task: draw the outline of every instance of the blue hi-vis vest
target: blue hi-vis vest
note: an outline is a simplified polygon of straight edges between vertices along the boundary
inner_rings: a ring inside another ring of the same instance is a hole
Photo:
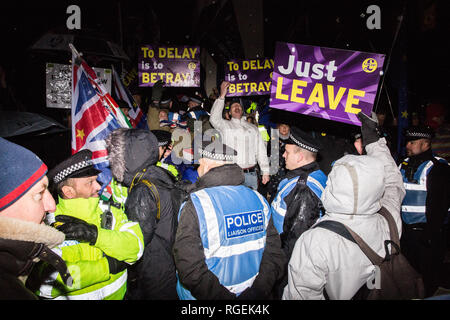
[[[278,191],[274,199],[271,204],[271,209],[272,217],[274,225],[280,235],[283,231],[284,220],[287,210],[287,205],[284,199],[295,187],[299,178],[298,176],[290,179],[285,178],[280,182],[278,187]],[[307,185],[320,200],[323,191],[326,185],[327,177],[321,170],[317,170],[310,173],[307,179]],[[322,213],[319,214],[322,216]]]
[[[427,177],[430,171],[433,166],[433,162],[430,160],[421,164],[417,169],[414,175],[414,179],[418,183],[409,182],[405,175],[405,170],[399,166],[401,172],[406,193],[405,197],[402,202],[401,211],[402,220],[407,224],[427,223],[425,211],[426,211],[427,185]],[[448,164],[444,158],[434,157],[439,161],[443,163]],[[410,161],[408,157],[405,161],[406,162]],[[446,223],[449,221],[447,216]]]
[[[204,252],[208,269],[216,275],[220,283],[231,292],[238,295],[252,285],[258,273],[266,241],[266,232],[270,216],[269,204],[259,193],[247,187],[241,186],[222,186],[203,189],[191,194],[190,197],[197,213]],[[180,300],[191,300],[195,299],[187,289],[177,280],[177,292]]]

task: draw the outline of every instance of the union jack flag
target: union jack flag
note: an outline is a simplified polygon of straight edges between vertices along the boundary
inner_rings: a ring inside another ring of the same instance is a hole
[[[129,113],[130,121],[133,128],[137,128],[148,129],[147,117],[142,111],[142,110],[135,101],[133,97],[127,88],[126,88],[117,72],[113,66],[113,81],[115,92],[117,98],[124,101],[129,105],[130,109]]]
[[[121,127],[130,128],[131,126],[116,103],[103,85],[98,80],[96,74],[80,56],[72,46],[72,108],[71,112],[72,118],[72,154],[84,149],[88,149],[92,151],[93,155],[92,157],[94,165],[97,169],[103,172],[99,174],[98,179],[102,185],[101,193],[106,186],[110,183],[112,177],[107,156],[106,144],[105,140],[112,131]]]

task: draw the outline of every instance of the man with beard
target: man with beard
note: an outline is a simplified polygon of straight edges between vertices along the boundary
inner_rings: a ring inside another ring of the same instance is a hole
[[[433,136],[433,130],[427,126],[415,126],[407,129],[405,134],[407,158],[401,163],[400,167],[406,191],[406,195],[402,203],[401,211],[404,232],[401,241],[404,253],[414,268],[422,274],[424,281],[427,296],[432,295],[438,287],[444,273],[443,262],[446,250],[446,229],[448,225],[450,197],[449,189],[450,173],[450,167],[445,159],[434,156],[431,149],[431,140]]]
[[[243,169],[245,178],[245,185],[257,191],[258,185],[257,165],[258,163],[262,173],[261,182],[264,185],[268,183],[270,179],[270,170],[266,147],[259,131],[257,127],[247,122],[243,117],[243,108],[238,100],[233,100],[230,105],[230,112],[231,120],[222,119],[222,115],[225,103],[225,98],[228,92],[229,82],[223,81],[220,87],[220,96],[214,103],[211,110],[210,122],[213,127],[220,132],[223,143],[227,144],[232,148],[237,151],[236,163]]]

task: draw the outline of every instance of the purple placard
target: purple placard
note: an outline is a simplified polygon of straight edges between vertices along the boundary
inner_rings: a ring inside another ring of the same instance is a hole
[[[235,59],[227,62],[225,65],[225,81],[231,82],[230,83],[227,96],[239,96],[262,95],[269,95],[271,88],[271,80],[274,63],[274,59],[264,58],[259,59],[241,60]]]
[[[145,45],[140,48],[140,54],[138,64],[139,87],[151,87],[160,79],[164,81],[168,87],[200,87],[200,47],[196,46],[157,46]]]
[[[270,107],[360,126],[361,124],[356,115],[360,111],[370,116],[372,110],[384,61],[385,55],[379,54],[320,47],[287,43],[277,42],[274,63],[274,70],[272,79]]]

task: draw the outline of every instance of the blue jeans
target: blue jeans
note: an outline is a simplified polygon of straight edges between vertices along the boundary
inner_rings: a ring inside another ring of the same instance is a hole
[[[258,188],[258,179],[257,172],[255,171],[251,172],[248,172],[244,173],[245,181],[244,180],[244,185],[254,190],[257,190]]]

